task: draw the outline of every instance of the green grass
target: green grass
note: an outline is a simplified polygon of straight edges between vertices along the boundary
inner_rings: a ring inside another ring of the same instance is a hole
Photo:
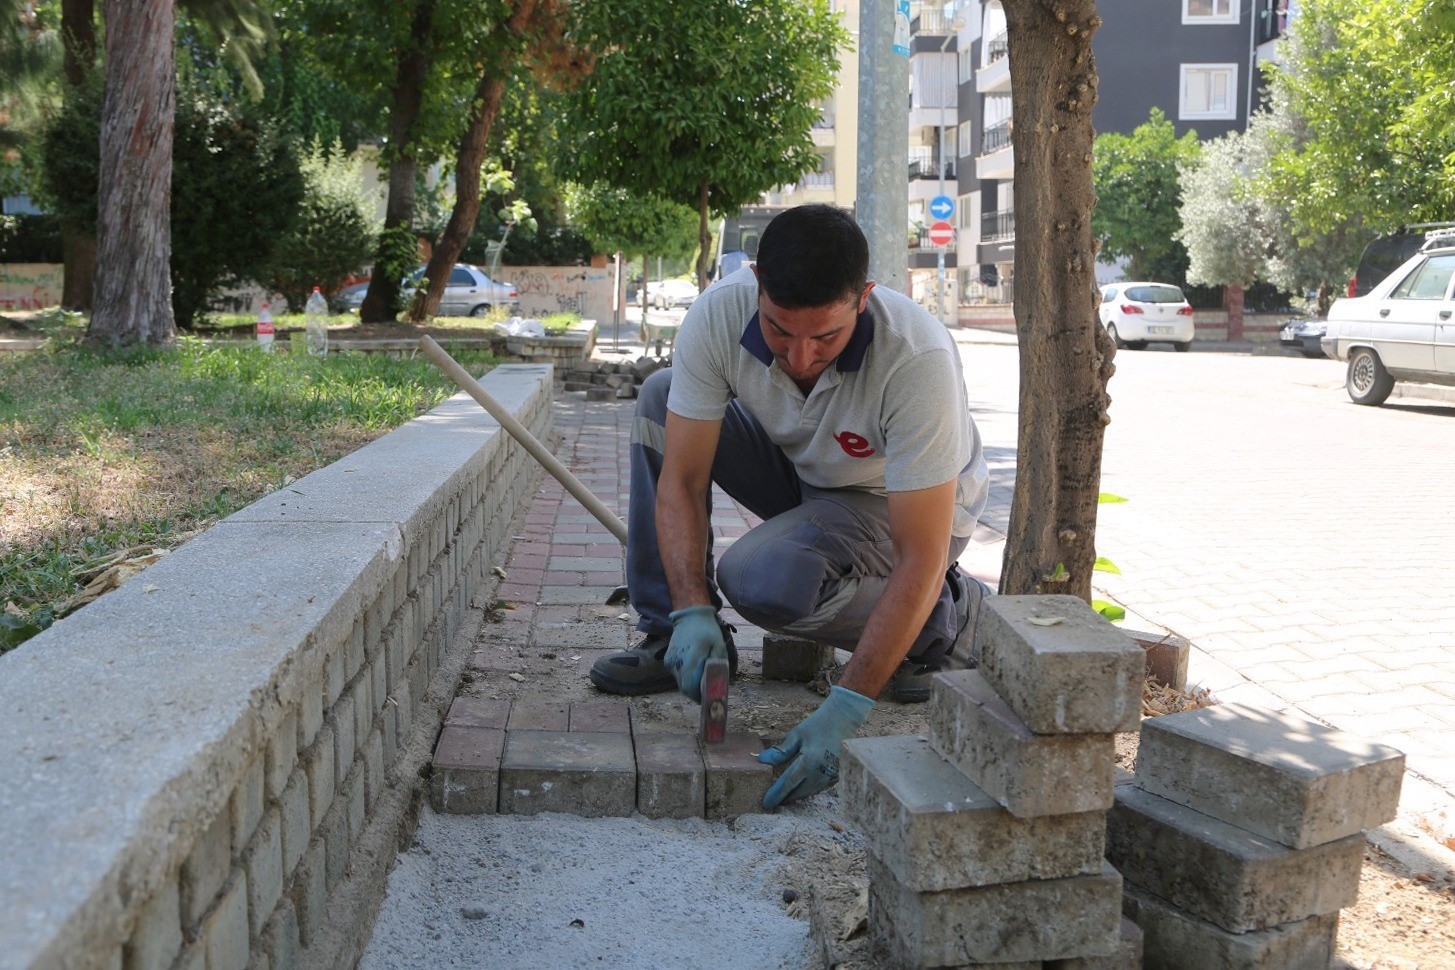
[[[296,478],[338,459],[453,394],[455,386],[426,359],[347,353],[323,358],[261,351],[249,344],[215,346],[184,338],[175,349],[111,354],[66,345],[35,353],[0,355],[0,608],[0,651],[14,645],[64,613],[63,603],[83,586],[97,563],[138,546],[172,547],[182,538]],[[487,354],[463,352],[456,357],[476,375],[494,362]]]

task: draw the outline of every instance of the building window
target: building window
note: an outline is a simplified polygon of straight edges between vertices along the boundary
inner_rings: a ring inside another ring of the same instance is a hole
[[[974,124],[970,121],[964,121],[957,126],[958,157],[972,157],[974,153]]]
[[[1186,25],[1205,24],[1238,24],[1240,15],[1239,6],[1234,0],[1183,0],[1182,11],[1182,23]]]
[[[1236,98],[1238,66],[1234,64],[1184,64],[1181,68],[1181,85],[1179,119],[1184,120],[1213,119],[1218,120],[1233,120],[1237,118]]]

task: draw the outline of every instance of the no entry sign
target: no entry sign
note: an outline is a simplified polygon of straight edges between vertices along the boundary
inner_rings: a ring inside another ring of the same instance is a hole
[[[939,246],[947,246],[954,240],[954,229],[948,221],[939,221],[932,224],[929,230],[929,239],[932,245]]]

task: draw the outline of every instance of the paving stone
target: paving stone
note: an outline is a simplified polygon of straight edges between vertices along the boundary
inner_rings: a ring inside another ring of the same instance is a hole
[[[977,669],[936,674],[929,715],[931,746],[1015,816],[1023,818],[1107,810],[1112,804],[1115,756],[1114,734],[1035,734],[994,691]]]
[[[705,812],[708,819],[719,820],[743,814],[761,812],[763,798],[774,781],[773,768],[756,760],[763,749],[762,739],[755,735],[729,731],[721,743],[701,745],[706,769]]]
[[[1120,788],[1107,821],[1107,858],[1132,882],[1185,911],[1233,932],[1244,932],[1335,912],[1356,902],[1364,847],[1363,835],[1356,835],[1298,851],[1137,788]]]
[[[497,700],[474,695],[461,695],[454,698],[445,719],[445,725],[454,725],[485,728],[506,731],[511,705],[509,699]]]
[[[1035,880],[929,893],[915,892],[902,885],[882,862],[871,855],[868,859],[871,920],[876,932],[887,932],[886,945],[897,958],[918,967],[943,967],[980,963],[1030,961],[1111,955],[1118,947],[1122,883],[1120,875],[1108,864],[1098,874],[1050,880]]]
[[[980,672],[996,693],[1036,734],[1055,734],[1136,732],[1139,726],[1145,666],[1144,652],[1078,597],[1066,595],[996,596],[985,600],[976,635],[981,648]]]
[[[123,951],[123,966],[129,970],[146,970],[153,967],[168,967],[182,949],[183,935],[180,919],[179,887],[176,879],[168,879],[162,887],[142,908],[131,936]]]
[[[625,702],[608,700],[572,701],[569,712],[569,731],[574,732],[601,733],[631,733],[630,708]]]
[[[181,926],[190,928],[198,924],[225,882],[231,870],[230,833],[230,819],[228,811],[222,811],[194,846],[183,863],[180,874],[180,910]]]
[[[278,810],[269,808],[242,860],[243,867],[246,873],[248,894],[247,905],[249,930],[254,936],[260,932],[262,925],[282,894],[284,875],[282,868],[281,825]]]
[[[834,651],[832,646],[811,640],[771,634],[763,636],[762,655],[762,675],[764,679],[806,683],[812,680],[820,670],[834,664]]]
[[[1130,630],[1122,628],[1122,632],[1144,651],[1147,675],[1161,683],[1179,690],[1186,688],[1191,649],[1190,641],[1176,635]]]
[[[239,872],[229,885],[225,887],[220,902],[204,922],[199,935],[206,952],[206,964],[209,970],[244,970],[249,958],[248,884],[245,875]]]
[[[565,702],[525,701],[517,700],[512,704],[507,724],[508,731],[538,731],[565,732],[569,730],[569,704]]]
[[[312,833],[308,781],[304,771],[299,770],[294,773],[279,800],[281,827],[282,870],[286,878],[296,867],[301,860]]]
[[[650,818],[679,818],[702,817],[705,812],[706,769],[698,738],[691,734],[638,734],[633,737],[637,770],[637,811]]]
[[[843,813],[865,834],[872,855],[882,860],[907,889],[929,891],[1101,873],[1105,826],[1104,812],[1089,812],[1022,819],[1015,817],[930,748],[924,737],[901,736],[853,739],[843,743],[839,789]]]
[[[1136,771],[1140,786],[1151,792],[1297,849],[1338,840],[1392,820],[1396,814],[1404,769],[1404,755],[1398,750],[1298,717],[1238,704],[1224,704],[1147,720],[1140,743]]]
[[[1124,889],[1123,905],[1125,914],[1143,930],[1143,966],[1149,970],[1327,970],[1334,956],[1339,914],[1335,913],[1237,935],[1184,912],[1151,894],[1129,884]]]
[[[436,811],[449,814],[493,814],[497,811],[501,761],[505,745],[506,732],[489,728],[447,723],[442,731],[433,755],[430,792],[432,805]]]
[[[1081,957],[1047,961],[1042,964],[1044,970],[1141,970],[1143,963],[1143,934],[1141,928],[1123,916],[1120,925],[1117,949],[1109,956]]]
[[[637,778],[630,734],[515,730],[508,731],[500,777],[500,813],[531,814],[549,811],[564,812],[588,817],[629,816],[635,811]]]

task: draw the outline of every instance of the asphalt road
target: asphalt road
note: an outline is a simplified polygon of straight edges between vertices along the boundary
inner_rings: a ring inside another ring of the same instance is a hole
[[[1123,573],[1097,575],[1099,593],[1128,607],[1128,626],[1167,628],[1195,644],[1189,680],[1210,688],[1220,700],[1292,710],[1406,752],[1408,769],[1402,807],[1440,837],[1455,835],[1455,550],[1455,402],[1399,398],[1378,409],[1353,405],[1343,390],[1344,364],[1293,356],[1120,350],[1110,389],[1113,402],[1104,444],[1102,488],[1130,501],[1100,506],[1097,546]],[[1017,400],[1015,346],[975,343],[975,332],[959,331],[970,396],[991,463],[994,487],[986,523],[1004,530],[1013,486]]]

